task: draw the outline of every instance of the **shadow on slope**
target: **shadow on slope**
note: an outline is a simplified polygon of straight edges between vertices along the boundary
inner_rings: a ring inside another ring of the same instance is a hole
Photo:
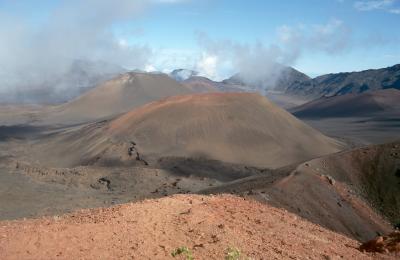
[[[385,219],[389,220],[393,226],[398,226],[400,218],[400,142],[357,149],[326,156],[303,163],[294,168],[281,169],[272,175],[252,177],[205,190],[204,193],[231,193],[245,195],[269,203],[278,207],[282,207],[320,225],[363,241],[373,238],[378,234],[387,233],[393,228]]]

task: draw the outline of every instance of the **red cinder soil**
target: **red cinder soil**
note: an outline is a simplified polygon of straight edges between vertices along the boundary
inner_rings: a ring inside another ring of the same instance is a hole
[[[176,196],[107,208],[85,210],[59,217],[49,217],[35,220],[9,221],[0,222],[0,259],[172,259],[171,252],[178,247],[185,246],[190,249],[195,259],[224,259],[228,248],[233,247],[241,251],[241,255],[254,259],[361,259],[384,258],[384,255],[375,255],[363,253],[358,250],[360,244],[356,241],[306,221],[289,212],[253,201],[229,195],[214,196],[176,195]]]

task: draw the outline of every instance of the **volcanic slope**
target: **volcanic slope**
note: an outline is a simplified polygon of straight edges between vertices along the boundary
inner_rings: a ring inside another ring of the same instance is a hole
[[[57,107],[53,110],[49,111],[44,121],[48,124],[54,123],[63,124],[79,123],[93,121],[117,115],[123,113],[152,101],[171,96],[177,95],[190,94],[191,90],[170,78],[164,74],[154,74],[134,72],[130,72],[121,75],[111,80],[105,82],[83,95],[72,101]]]
[[[359,94],[349,94],[337,96],[321,98],[290,110],[294,115],[301,118],[319,118],[342,117],[354,117],[380,115],[390,115],[396,113],[400,116],[400,90],[392,89],[386,89],[384,90],[372,91]]]
[[[44,158],[48,161],[52,158],[59,163],[65,160],[69,161],[62,167],[68,167],[92,163],[95,157],[97,161],[105,160],[110,155],[114,164],[118,164],[122,160],[132,160],[128,155],[129,146],[135,143],[135,149],[140,152],[141,157],[152,163],[161,158],[173,156],[177,157],[202,158],[252,166],[274,168],[328,154],[339,151],[342,147],[340,143],[323,135],[300,121],[284,110],[279,108],[265,98],[257,94],[245,93],[208,93],[173,97],[150,103],[110,121],[87,125],[73,129],[51,137],[37,150],[48,151]]]
[[[317,158],[294,167],[288,167],[277,170],[269,175],[258,177],[251,177],[236,181],[214,188],[209,189],[204,193],[225,193],[246,194],[252,197],[278,207],[282,207],[311,221],[335,231],[363,241],[371,239],[378,234],[386,234],[395,226],[400,226],[400,194],[398,186],[400,182],[400,141],[383,145],[371,146]]]
[[[338,258],[351,259],[369,259],[378,258],[391,259],[390,256],[363,253],[358,250],[361,243],[308,222],[286,211],[252,201],[247,201],[240,198],[226,195],[221,196],[178,195],[156,200],[148,200],[137,203],[121,205],[115,207],[86,210],[63,216],[22,221],[0,222],[0,258],[7,259],[175,259],[171,254],[175,252],[178,259],[306,259],[334,259]],[[179,253],[178,248],[184,249],[188,248]]]

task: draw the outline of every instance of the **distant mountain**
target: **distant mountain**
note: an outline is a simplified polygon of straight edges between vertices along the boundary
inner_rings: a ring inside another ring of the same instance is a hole
[[[238,73],[220,82],[211,80],[205,77],[197,76],[191,76],[185,80],[179,81],[195,93],[218,92],[257,92],[267,97],[279,106],[287,109],[288,108],[295,107],[308,101],[304,99],[291,96],[284,94],[286,89],[293,84],[310,80],[308,76],[290,67],[287,67],[277,64],[273,70],[275,72],[269,72],[258,81],[250,80],[246,77],[243,77],[241,73]]]
[[[279,91],[286,92],[288,88],[289,88],[294,85],[309,81],[311,78],[305,74],[291,67],[285,67],[281,70],[280,74],[275,83],[274,90]]]
[[[359,94],[353,93],[345,95],[327,97],[323,97],[290,110],[295,116],[302,118],[321,118],[346,117],[381,116],[379,117],[394,115],[400,116],[400,91],[395,89],[387,89],[383,90],[371,91]]]
[[[277,63],[270,71],[266,71],[265,75],[261,76],[257,76],[257,79],[251,77],[245,73],[237,73],[232,76],[231,77],[220,82],[211,80],[205,77],[199,76],[196,71],[181,69],[177,69],[171,72],[169,76],[179,82],[183,83],[194,91],[202,93],[205,92],[259,92],[264,95],[268,91],[285,92],[289,86],[311,80],[308,76],[291,67],[284,66]]]
[[[307,81],[297,82],[288,86],[285,91],[286,94],[305,97],[312,99],[318,98],[324,96],[331,96],[342,95],[352,93],[362,93],[367,91],[393,88],[400,89],[400,64],[391,67],[379,69],[374,69],[357,72],[338,73],[323,75]]]
[[[308,100],[313,100],[325,96],[331,96],[342,95],[351,93],[355,94],[370,91],[393,88],[400,89],[400,64],[391,67],[379,69],[374,69],[357,72],[352,72],[329,74],[323,75],[312,79],[303,73],[291,67],[276,64],[265,76],[254,79],[247,77],[241,73],[237,73],[228,79],[221,81],[226,84],[233,84],[237,86],[242,86],[242,88],[248,88],[253,91],[258,91],[265,94],[265,91],[279,92],[285,95]]]
[[[274,66],[262,76],[253,77],[246,75],[242,73],[238,73],[227,79],[222,81],[223,83],[228,84],[247,86],[254,90],[257,90],[263,92],[270,90],[281,92],[285,92],[289,87],[296,84],[300,84],[304,82],[307,82],[311,79],[307,75],[291,67],[281,65],[278,63]]]
[[[198,72],[192,70],[184,69],[176,69],[169,73],[169,76],[179,82],[185,81],[191,77],[199,75],[198,74]]]
[[[183,84],[189,88],[194,92],[196,93],[217,92],[251,92],[249,88],[245,85],[238,84],[213,81],[205,77],[197,76],[193,76],[181,82]]]
[[[181,82],[183,84],[189,88],[194,92],[197,93],[216,92],[220,92],[220,91],[218,87],[219,82],[216,82],[209,79],[205,77],[197,76],[193,76]]]
[[[237,73],[229,78],[219,82],[211,80],[205,77],[199,76],[199,73],[195,71],[186,69],[177,69],[168,74],[173,79],[186,85],[194,91],[199,93],[216,91],[225,92],[259,92],[264,95],[266,91],[271,90],[279,92],[285,92],[291,85],[309,81],[310,79],[308,76],[291,67],[284,66],[277,63],[273,67],[265,71],[265,75],[255,75],[257,73]],[[255,74],[253,77],[248,74]]]
[[[233,75],[229,78],[222,81],[222,82],[226,84],[230,84],[246,86],[242,77],[240,74],[241,73],[237,73]]]

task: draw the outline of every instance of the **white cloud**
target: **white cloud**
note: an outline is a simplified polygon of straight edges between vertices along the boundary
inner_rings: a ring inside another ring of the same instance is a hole
[[[400,9],[396,7],[395,6],[395,5],[397,1],[395,0],[371,0],[367,1],[356,1],[354,4],[355,9],[359,11],[365,11],[382,10],[391,13],[396,14],[400,14]]]
[[[202,74],[201,75],[211,78],[216,78],[218,73],[217,71],[218,67],[218,57],[214,55],[210,55],[205,52],[203,52],[201,57],[197,64],[196,69],[198,71]]]
[[[357,10],[362,11],[369,11],[379,9],[383,9],[388,7],[392,5],[395,2],[392,0],[374,0],[372,1],[356,1],[354,4],[354,6]]]
[[[129,46],[129,44],[127,40],[122,38],[121,38],[117,40],[118,44],[121,48],[128,48]]]
[[[179,48],[175,49],[169,48],[161,48],[159,49],[153,49],[154,56],[152,55],[149,62],[156,68],[156,70],[168,73],[175,69],[180,68],[194,70],[196,70],[196,66],[198,61],[199,54],[196,50]]]
[[[15,79],[13,83],[8,85],[0,84],[2,88],[26,87],[57,77],[69,68],[73,61],[77,59],[94,60],[103,60],[129,67],[143,67],[151,52],[147,46],[130,45],[123,39],[119,39],[114,36],[110,28],[114,23],[135,17],[143,11],[146,6],[145,1],[122,0],[111,2],[107,0],[89,0],[85,1],[72,0],[62,2],[49,13],[48,19],[38,26],[34,25],[21,14],[8,15],[0,14],[0,69],[11,78]]]
[[[352,31],[343,21],[336,19],[332,19],[325,23],[311,25],[301,24],[292,26],[287,24],[277,28],[277,36],[275,44],[265,44],[261,42],[251,43],[240,43],[227,39],[216,39],[210,38],[206,33],[198,33],[198,50],[166,49],[155,50],[151,63],[156,69],[168,72],[177,68],[183,68],[197,71],[202,75],[206,76],[214,80],[221,80],[230,76],[234,73],[239,72],[250,81],[263,81],[268,75],[274,77],[279,73],[275,71],[276,63],[280,63],[291,66],[296,65],[297,60],[306,53],[320,53],[328,55],[335,55],[343,53],[349,50],[355,42],[352,36]]]
[[[277,29],[278,37],[280,42],[286,50],[288,54],[291,54],[293,59],[297,58],[304,50],[318,51],[330,54],[337,54],[345,51],[350,47],[352,34],[350,29],[343,21],[336,19],[332,19],[325,24],[306,25],[302,24],[297,26],[293,26],[283,25]]]
[[[144,71],[149,72],[153,72],[158,70],[151,64],[147,64],[144,69]]]
[[[240,72],[243,78],[249,82],[265,82],[266,77],[272,81],[278,77],[279,73],[277,69],[276,63],[280,63],[292,66],[304,52],[319,52],[331,55],[335,55],[339,53],[344,52],[351,47],[352,36],[350,28],[345,25],[343,21],[336,19],[332,19],[325,24],[307,25],[302,24],[295,26],[283,25],[277,29],[277,43],[267,45],[260,42],[249,44],[238,43],[227,39],[214,40],[203,33],[198,34],[198,42],[202,52],[198,59],[197,68],[199,72],[218,80],[231,75],[233,73]],[[271,86],[273,82],[269,82]]]

